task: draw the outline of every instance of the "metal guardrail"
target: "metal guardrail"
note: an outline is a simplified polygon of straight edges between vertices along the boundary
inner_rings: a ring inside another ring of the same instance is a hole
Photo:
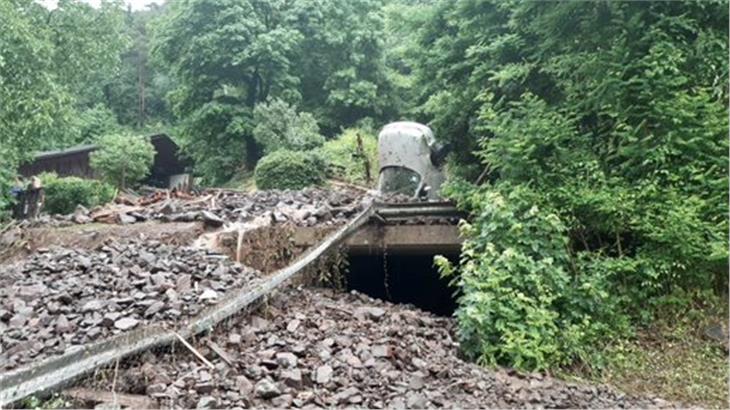
[[[384,203],[376,202],[374,205],[376,214],[386,219],[405,219],[415,217],[466,217],[465,213],[457,209],[453,203],[444,201],[440,202],[420,202],[398,203]]]

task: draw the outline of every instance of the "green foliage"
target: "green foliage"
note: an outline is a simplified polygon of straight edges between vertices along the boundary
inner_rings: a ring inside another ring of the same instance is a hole
[[[378,166],[377,137],[369,130],[361,128],[349,128],[334,139],[326,142],[320,151],[327,162],[327,170],[328,176],[340,179],[349,182],[359,184],[374,184],[377,180],[379,168]],[[358,144],[358,135],[363,145]],[[370,181],[366,180],[369,171]]]
[[[90,143],[94,142],[103,135],[111,133],[119,132],[121,127],[117,122],[115,115],[109,108],[101,104],[98,104],[93,107],[85,110],[79,114],[75,121],[80,136],[78,142],[83,143]]]
[[[281,149],[297,151],[310,150],[321,146],[325,140],[323,136],[319,134],[319,128],[315,119],[311,114],[303,112],[297,113],[295,108],[279,98],[256,105],[253,112],[253,120],[256,125],[253,131],[253,136],[256,141],[263,149],[264,153],[269,153]]]
[[[0,138],[3,147],[11,157],[10,164],[17,165],[17,161],[27,158],[34,150],[46,147],[61,140],[63,133],[58,130],[68,128],[70,95],[59,83],[53,74],[54,64],[52,59],[53,47],[46,33],[36,25],[38,16],[43,8],[29,0],[13,0],[0,3],[0,24],[3,28],[3,33],[0,37],[0,102]],[[7,163],[4,156],[3,167]]]
[[[99,8],[94,8],[80,1],[68,0],[59,1],[57,9],[49,10],[32,0],[10,0],[0,2],[0,87],[0,154],[2,158],[0,165],[0,210],[8,205],[8,188],[20,163],[27,161],[35,151],[70,145],[81,141],[74,114],[94,104],[91,97],[101,95],[102,82],[99,78],[112,72],[118,50],[125,41],[118,31],[121,13],[121,2],[102,1]]]
[[[727,407],[727,388],[728,370],[727,351],[721,347],[722,342],[707,336],[706,331],[727,322],[728,310],[727,294],[720,297],[708,291],[678,292],[655,299],[656,318],[649,324],[638,329],[636,337],[611,343],[605,350],[601,362],[601,371],[597,372],[590,368],[569,369],[560,376],[578,376],[594,382],[613,385],[628,394],[640,395],[651,394],[688,406],[719,409]]]
[[[459,271],[444,258],[436,258],[442,274],[453,277],[461,292],[458,301],[459,336],[465,352],[482,363],[492,365],[509,365],[517,368],[542,370],[569,363],[588,354],[587,346],[603,337],[611,325],[613,334],[625,326],[621,315],[613,316],[616,303],[610,296],[604,270],[577,275],[574,266],[575,262],[569,252],[565,226],[557,214],[541,204],[540,194],[524,186],[484,187],[464,195],[463,187],[453,184],[448,192],[473,211],[474,217],[471,223],[462,223],[461,232],[468,239],[463,246]]]
[[[71,406],[71,403],[62,396],[56,393],[55,392],[52,396],[44,399],[41,399],[34,395],[27,397],[20,402],[23,408],[32,409],[36,409],[51,410],[67,408]]]
[[[442,3],[420,34],[419,81],[426,92],[419,109],[431,119],[437,134],[455,144],[454,167],[483,172],[488,182],[480,187],[458,182],[446,191],[472,213],[473,223],[464,231],[467,239],[460,267],[443,266],[444,272],[461,272],[460,323],[462,340],[467,351],[484,362],[515,366],[526,370],[551,368],[577,361],[592,364],[590,346],[599,352],[602,342],[653,316],[652,300],[680,290],[727,288],[728,141],[727,94],[727,3],[525,2],[462,1]]]
[[[325,182],[326,172],[326,165],[324,159],[317,153],[313,151],[306,152],[300,151],[278,150],[263,157],[256,166],[255,177],[256,184],[259,189],[300,189],[314,185],[321,185]]]
[[[230,179],[236,172],[251,167],[255,160],[254,156],[257,152],[258,148],[253,140],[250,124],[251,114],[250,110],[236,105],[218,101],[212,101],[204,105],[190,114],[181,124],[180,129],[183,149],[194,160],[196,172],[203,176],[203,182],[207,184],[221,183]]]
[[[123,134],[111,134],[100,137],[98,149],[90,154],[90,165],[97,174],[105,180],[122,189],[137,183],[148,175],[154,159],[155,151],[153,146],[146,137]]]
[[[344,2],[333,0],[256,1],[252,0],[183,0],[171,3],[165,15],[156,22],[151,51],[157,65],[167,67],[176,84],[168,97],[174,114],[182,120],[180,128],[185,149],[196,162],[196,169],[207,181],[220,182],[227,180],[238,170],[252,167],[262,153],[256,139],[265,145],[284,138],[280,130],[296,130],[296,142],[289,148],[300,149],[319,144],[320,139],[309,115],[302,114],[286,119],[273,117],[274,122],[259,128],[259,137],[254,139],[253,132],[257,123],[252,121],[254,106],[269,100],[270,110],[278,107],[277,98],[293,105],[307,108],[328,136],[366,116],[382,118],[392,115],[394,105],[382,50],[382,3],[377,0],[359,0]]]
[[[124,32],[131,40],[121,52],[119,64],[116,70],[116,75],[105,80],[103,101],[115,114],[120,124],[127,127],[132,127],[138,131],[151,124],[160,123],[168,123],[172,120],[170,110],[165,101],[166,94],[174,89],[174,80],[168,75],[166,67],[156,67],[150,59],[151,24],[163,14],[164,8],[150,3],[145,10],[128,10],[124,20]]]
[[[59,177],[54,173],[47,173],[39,175],[43,184],[45,195],[44,211],[53,214],[68,214],[73,212],[78,205],[82,205],[88,208],[104,204],[114,199],[116,195],[116,189],[111,185],[101,181],[86,179],[75,177]]]
[[[76,0],[59,0],[56,8],[52,10],[39,9],[37,24],[47,31],[48,39],[53,43],[52,54],[54,70],[62,84],[67,87],[81,106],[91,106],[102,99],[104,81],[113,75],[118,65],[121,51],[125,48],[129,40],[123,31],[123,2],[116,0],[102,0],[96,8],[85,2]]]

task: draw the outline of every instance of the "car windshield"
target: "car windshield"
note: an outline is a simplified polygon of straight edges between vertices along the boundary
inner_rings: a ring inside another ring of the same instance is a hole
[[[412,170],[404,167],[387,167],[381,170],[379,182],[379,189],[381,193],[398,194],[402,194],[410,196],[415,196],[421,181],[421,178],[419,174]]]

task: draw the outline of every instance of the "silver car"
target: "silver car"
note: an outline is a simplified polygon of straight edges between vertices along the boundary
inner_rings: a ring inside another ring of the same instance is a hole
[[[378,139],[378,148],[380,169],[378,189],[382,194],[403,194],[419,199],[438,200],[441,186],[445,179],[441,164],[444,148],[439,146],[436,142],[433,133],[429,127],[415,122],[394,122],[385,126],[380,133]]]

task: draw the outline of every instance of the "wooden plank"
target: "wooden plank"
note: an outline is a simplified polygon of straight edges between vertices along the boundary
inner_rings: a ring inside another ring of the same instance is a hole
[[[229,367],[234,367],[234,363],[232,358],[230,356],[227,351],[211,340],[209,338],[206,342],[206,345],[224,361]]]

